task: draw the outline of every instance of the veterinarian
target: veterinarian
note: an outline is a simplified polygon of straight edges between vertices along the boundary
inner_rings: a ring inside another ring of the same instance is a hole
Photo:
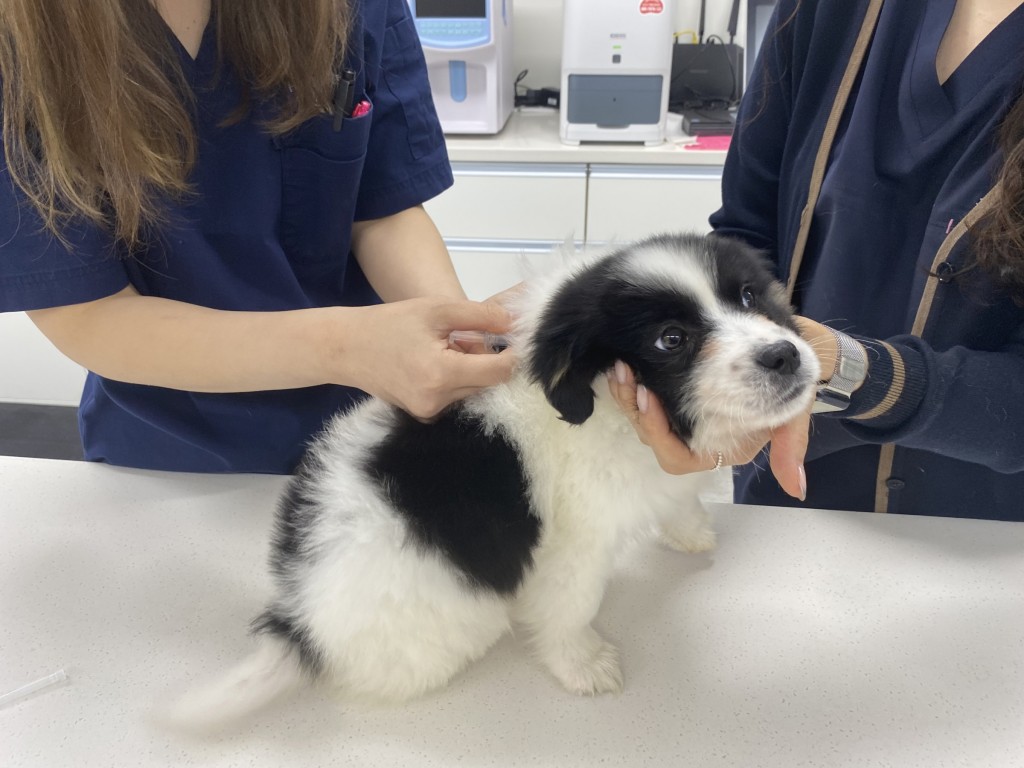
[[[734,495],[742,502],[884,512],[1024,520],[1024,4],[1018,0],[937,0],[925,3],[866,0],[780,0],[742,104],[724,172],[722,208],[710,218],[715,232],[740,238],[769,253],[789,291],[828,380],[811,427],[805,462],[806,492],[794,488],[807,423],[788,425],[772,448],[772,465],[786,480],[787,494],[769,473],[749,465],[738,470]],[[688,471],[695,459],[666,431],[663,417],[640,392],[639,429],[669,471]],[[626,407],[636,407],[635,385],[624,371],[612,387]]]
[[[0,4],[0,54],[4,156],[0,171],[0,311],[24,310],[58,349],[89,370],[79,414],[86,459],[137,467],[204,472],[289,472],[327,417],[367,391],[424,418],[436,414],[451,401],[507,378],[513,365],[510,355],[465,355],[447,348],[448,332],[461,327],[506,332],[510,318],[498,305],[466,302],[443,242],[421,204],[453,183],[445,145],[432,103],[419,39],[404,0],[352,3],[343,0],[91,2],[68,0],[56,12],[47,4],[15,0]]]

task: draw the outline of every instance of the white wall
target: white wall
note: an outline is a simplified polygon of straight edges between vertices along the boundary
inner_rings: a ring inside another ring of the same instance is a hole
[[[0,385],[0,402],[14,402],[56,405],[78,405],[86,374],[85,370],[64,356],[43,335],[23,312],[0,314]]]
[[[558,87],[560,82],[563,26],[562,22],[563,0],[513,0],[513,20],[514,66],[516,73],[527,68],[530,75],[522,82],[532,88],[549,86]],[[728,42],[727,29],[733,0],[706,0],[705,35],[716,34]],[[699,22],[700,0],[665,0],[666,5],[674,14],[676,31],[696,30]],[[746,24],[746,0],[741,0],[738,21],[738,30],[735,42],[745,46]],[[627,2],[631,0],[584,0],[596,6],[603,2]]]

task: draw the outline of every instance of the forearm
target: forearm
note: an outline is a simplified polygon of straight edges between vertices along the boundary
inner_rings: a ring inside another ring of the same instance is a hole
[[[1024,470],[1024,326],[999,350],[983,351],[957,346],[939,352],[921,338],[905,334],[884,340],[854,337],[866,350],[868,368],[865,382],[852,393],[848,410],[815,415],[808,458],[813,459],[860,444],[894,444],[985,466],[1005,474]],[[834,368],[837,347],[830,331],[819,323],[800,317],[796,318],[802,334],[817,352],[824,377]]]
[[[274,312],[242,312],[222,311],[154,297],[140,296],[130,287],[110,297],[88,303],[30,312],[31,319],[64,354],[99,375],[121,381],[200,392],[228,392],[282,389],[343,382],[345,337],[362,321],[359,308],[332,308]]]
[[[353,226],[352,248],[356,258],[372,286],[386,303],[422,296],[434,296],[465,300],[465,294],[459,281],[442,238],[430,217],[420,205],[381,219],[357,222]]]
[[[450,350],[447,340],[452,329],[473,328],[499,333],[507,332],[511,319],[501,306],[441,298],[421,298],[368,307],[332,307],[276,312],[233,312],[216,310],[138,294],[131,287],[99,301],[29,312],[36,325],[68,357],[104,377],[124,382],[211,393],[277,390],[328,384],[352,386],[383,398],[422,418],[430,418],[453,401],[508,378],[515,360],[513,355],[467,355]]]
[[[822,416],[826,419],[839,418],[844,433],[859,441],[879,444],[892,443],[986,466],[1001,472],[1024,471],[1024,384],[1024,350],[1016,343],[998,351],[980,351],[959,347],[939,352],[915,336],[900,336],[885,340],[859,339],[868,351],[868,377],[862,387],[852,395],[849,412]]]

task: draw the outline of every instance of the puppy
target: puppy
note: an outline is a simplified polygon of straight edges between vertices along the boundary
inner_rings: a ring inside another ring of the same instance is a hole
[[[219,682],[180,701],[175,719],[209,726],[251,711],[311,678],[347,697],[399,703],[444,685],[514,626],[546,669],[568,690],[581,695],[620,691],[623,681],[617,650],[591,627],[621,543],[653,531],[679,550],[698,551],[713,547],[714,535],[698,495],[709,473],[673,477],[663,472],[601,380],[619,359],[664,403],[674,432],[695,451],[710,457],[728,450],[750,433],[780,425],[810,406],[819,372],[816,356],[797,333],[783,294],[758,254],[738,242],[713,236],[663,235],[595,255],[578,256],[525,284],[512,343],[521,361],[513,380],[464,400],[428,425],[379,400],[370,399],[334,419],[311,447],[280,502],[271,559],[277,594],[253,626],[261,644],[255,654]]]

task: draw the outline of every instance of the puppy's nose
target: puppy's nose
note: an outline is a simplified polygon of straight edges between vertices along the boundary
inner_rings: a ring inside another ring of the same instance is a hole
[[[755,361],[764,368],[782,375],[792,375],[798,370],[800,363],[800,353],[793,343],[784,340],[766,345],[756,354]]]

